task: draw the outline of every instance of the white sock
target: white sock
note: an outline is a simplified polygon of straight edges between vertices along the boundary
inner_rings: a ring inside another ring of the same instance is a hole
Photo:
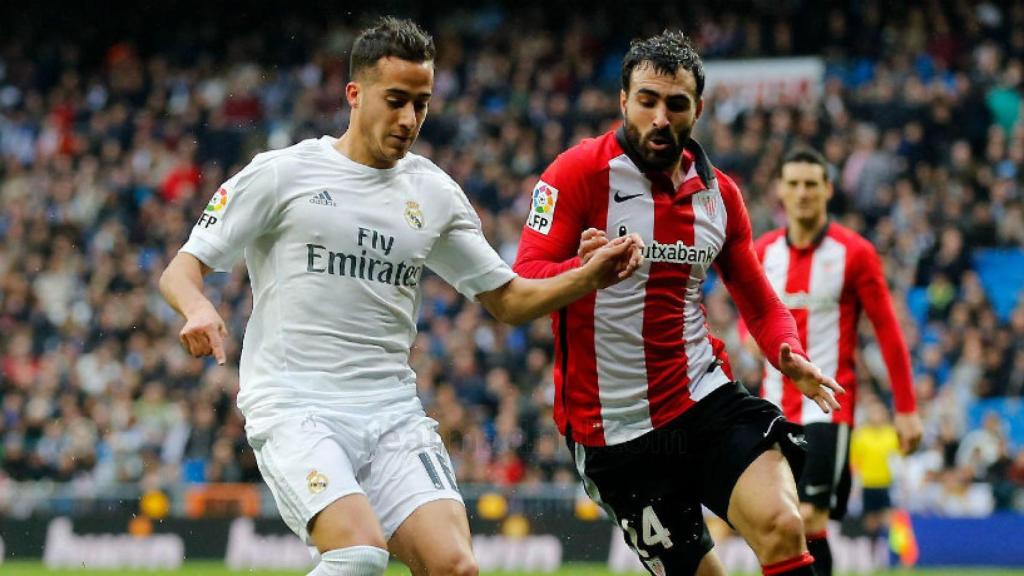
[[[387,567],[390,554],[385,550],[372,546],[352,546],[343,548],[331,550],[321,555],[320,563],[306,576],[381,576]]]

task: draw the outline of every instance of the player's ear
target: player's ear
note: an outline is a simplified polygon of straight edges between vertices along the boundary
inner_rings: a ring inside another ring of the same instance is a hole
[[[696,106],[695,117],[694,119],[695,121],[700,118],[703,112],[704,105],[704,101],[703,97],[700,97],[697,102]]]
[[[620,89],[620,111],[624,120],[626,117],[626,103],[628,99],[628,93],[624,90]]]
[[[348,82],[345,87],[345,93],[348,104],[353,109],[357,109],[359,106],[359,101],[361,93],[361,87],[359,83],[354,81]]]

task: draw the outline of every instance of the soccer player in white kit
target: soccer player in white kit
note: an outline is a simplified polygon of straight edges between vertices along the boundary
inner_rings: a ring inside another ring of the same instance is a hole
[[[180,339],[194,356],[213,354],[223,365],[225,324],[202,291],[203,277],[212,270],[228,271],[243,253],[255,296],[241,354],[239,406],[246,418],[246,434],[284,520],[304,541],[320,550],[321,561],[309,575],[380,575],[386,568],[389,550],[418,574],[476,575],[467,518],[445,447],[416,395],[415,376],[408,364],[420,299],[418,286],[424,267],[428,267],[503,322],[518,323],[550,313],[584,295],[630,275],[642,261],[640,239],[632,235],[609,243],[584,264],[551,279],[519,279],[485,241],[476,215],[459,186],[428,159],[408,153],[426,116],[433,80],[434,41],[412,21],[383,18],[355,40],[346,97],[352,110],[349,127],[340,139],[327,136],[256,156],[248,166],[223,184],[200,217],[190,237],[159,282],[165,299],[187,320]]]

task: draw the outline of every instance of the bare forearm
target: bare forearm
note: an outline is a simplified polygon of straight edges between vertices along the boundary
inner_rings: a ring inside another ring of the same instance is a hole
[[[478,295],[480,301],[488,311],[501,321],[511,324],[520,324],[560,309],[599,288],[609,286],[633,274],[643,262],[643,242],[636,233],[614,239],[595,251],[582,266],[569,269],[558,275],[548,278],[532,279],[517,277],[500,288]]]
[[[504,322],[515,325],[523,323],[548,314],[569,304],[598,288],[597,284],[593,277],[588,275],[579,267],[550,278],[534,279],[517,277],[501,288],[479,295],[480,301],[495,317]]]
[[[191,312],[201,307],[213,306],[202,292],[204,275],[211,270],[189,253],[178,253],[167,267],[161,276],[159,284],[161,294],[171,307],[184,317],[188,317]]]

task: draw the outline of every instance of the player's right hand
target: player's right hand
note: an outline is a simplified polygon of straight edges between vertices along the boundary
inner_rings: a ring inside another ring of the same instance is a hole
[[[213,355],[219,365],[224,365],[226,361],[224,342],[227,332],[225,324],[223,320],[211,304],[207,302],[196,309],[186,314],[186,323],[179,334],[179,338],[185,348],[195,357]]]
[[[608,287],[632,275],[643,263],[643,242],[637,234],[632,234],[611,240],[594,251],[582,267],[592,273],[598,289]]]

